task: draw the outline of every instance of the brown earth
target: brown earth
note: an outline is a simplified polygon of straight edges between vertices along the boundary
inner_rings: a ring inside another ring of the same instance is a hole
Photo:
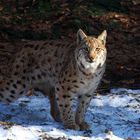
[[[78,0],[75,2],[68,2],[64,0],[60,2],[56,0],[45,1],[41,0],[29,0],[21,2],[16,2],[11,0],[7,0],[7,2],[0,2],[0,39],[1,43],[10,42],[15,42],[22,39],[35,40],[55,39],[58,38],[68,40],[66,39],[71,39],[75,40],[76,34],[78,28],[82,28],[87,34],[91,34],[98,35],[102,30],[106,29],[108,33],[107,42],[108,57],[107,60],[107,67],[103,82],[104,83],[101,90],[107,90],[114,87],[140,88],[140,25],[140,19],[139,15],[140,11],[140,3],[136,1],[128,0],[125,2],[118,3],[121,5],[116,8],[116,5],[111,5],[111,9],[106,3],[99,3],[104,2],[103,0],[99,2],[88,0],[86,1],[82,0]],[[7,47],[8,50],[8,44]]]

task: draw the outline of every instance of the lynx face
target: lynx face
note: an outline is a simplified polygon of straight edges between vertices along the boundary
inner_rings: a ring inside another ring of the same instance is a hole
[[[96,67],[96,66],[99,62],[101,67],[104,63],[106,58],[106,54],[107,52],[105,47],[106,39],[106,35],[107,35],[106,31],[103,31],[102,34],[97,37],[97,38],[89,36],[86,36],[84,32],[80,30],[79,30],[77,34],[78,37],[77,42],[79,46],[77,50],[75,56],[76,54],[76,58],[79,65],[81,65],[81,64],[86,68],[92,67]]]

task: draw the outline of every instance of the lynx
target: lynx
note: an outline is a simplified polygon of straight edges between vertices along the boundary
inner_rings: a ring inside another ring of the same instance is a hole
[[[43,91],[45,95],[49,96],[51,107],[51,113],[53,117],[56,121],[62,121],[64,127],[70,129],[85,130],[89,129],[89,125],[85,122],[85,114],[89,105],[90,101],[95,94],[97,88],[105,71],[105,64],[107,52],[105,47],[107,34],[105,30],[96,38],[91,36],[87,36],[80,28],[77,33],[77,41],[74,42],[70,41],[59,40],[41,41],[24,41],[19,44],[12,47],[17,49],[13,54],[12,52],[12,57],[8,64],[7,68],[1,67],[0,72],[4,71],[5,73],[7,72],[8,77],[4,78],[0,83],[0,101],[8,103],[15,101],[18,98],[24,95],[31,89],[38,89]],[[73,100],[77,99],[77,108],[76,111],[73,107]],[[6,50],[3,45],[0,49]]]

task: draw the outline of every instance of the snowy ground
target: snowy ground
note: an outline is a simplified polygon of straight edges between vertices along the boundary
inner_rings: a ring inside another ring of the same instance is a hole
[[[87,122],[91,125],[91,131],[83,131],[65,130],[61,124],[54,121],[51,117],[49,112],[50,108],[48,99],[42,96],[34,96],[26,98],[24,97],[15,102],[10,105],[7,105],[0,103],[0,140],[51,140],[55,139],[64,140],[140,140],[140,90],[113,89],[112,89],[109,94],[105,95],[99,95],[94,98],[91,102],[90,106],[86,115]]]

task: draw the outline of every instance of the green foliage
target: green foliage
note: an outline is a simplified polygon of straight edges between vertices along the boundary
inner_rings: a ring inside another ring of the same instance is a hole
[[[90,12],[92,16],[100,16],[104,15],[107,11],[102,7],[98,5],[92,5],[94,4],[88,6],[88,8],[89,14]]]
[[[59,38],[61,35],[61,29],[60,31],[61,27],[59,25],[55,25],[54,27],[53,25],[51,32],[52,30],[52,38],[55,39]]]
[[[105,7],[107,9],[111,11],[117,11],[121,12],[128,13],[128,11],[127,7],[123,7],[121,3],[125,1],[123,0],[95,0],[96,3],[101,5]]]
[[[107,27],[109,30],[117,28],[120,26],[119,22],[115,19],[110,19],[112,20],[108,21]]]
[[[51,3],[50,4],[49,0],[40,0],[38,5],[38,9],[40,13],[51,12],[52,8]]]
[[[107,11],[104,7],[91,3],[87,3],[86,5],[80,5],[79,7],[75,7],[73,10],[74,14],[77,14],[82,17],[83,16],[87,17],[90,16],[91,17],[100,16],[104,15]]]

